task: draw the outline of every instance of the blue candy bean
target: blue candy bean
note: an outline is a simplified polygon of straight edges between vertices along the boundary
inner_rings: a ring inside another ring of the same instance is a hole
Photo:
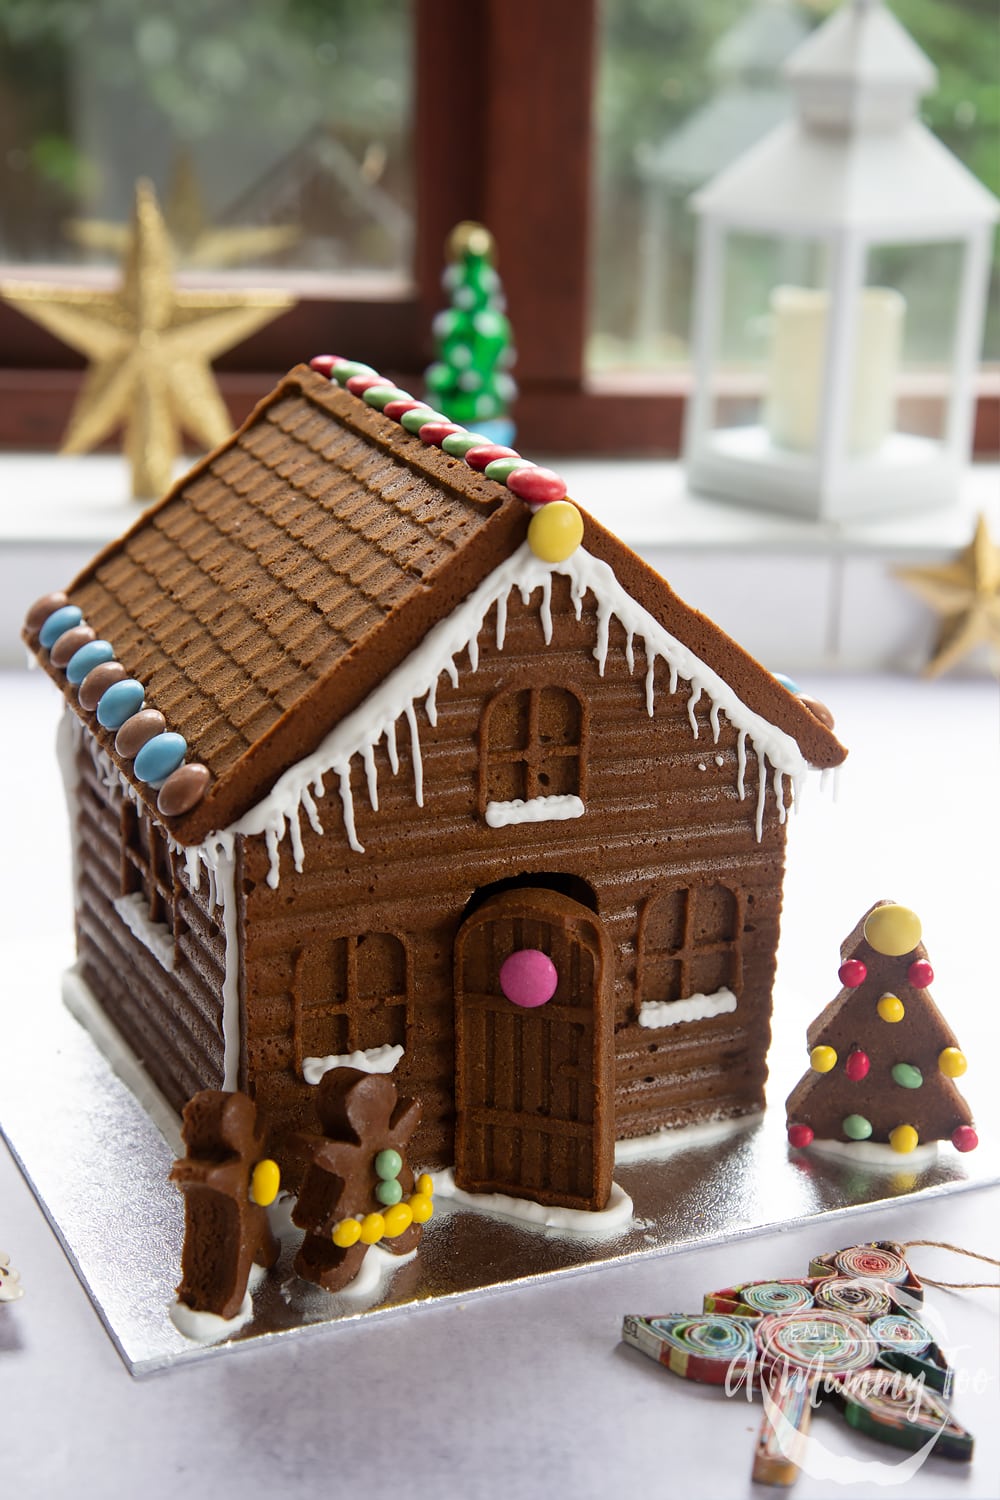
[[[187,749],[187,743],[182,735],[168,731],[153,737],[140,749],[133,763],[134,773],[139,780],[154,785],[163,781],[183,762]]]
[[[114,651],[112,646],[107,640],[94,640],[79,648],[70,659],[65,669],[68,681],[73,684],[79,684],[94,667],[114,659]]]
[[[97,708],[98,723],[110,730],[118,730],[130,716],[142,708],[144,701],[144,689],[142,684],[133,678],[127,678],[108,687],[100,698]]]
[[[72,605],[67,605],[58,609],[45,620],[39,633],[39,643],[44,649],[49,650],[61,634],[79,624],[83,618],[81,609]]]

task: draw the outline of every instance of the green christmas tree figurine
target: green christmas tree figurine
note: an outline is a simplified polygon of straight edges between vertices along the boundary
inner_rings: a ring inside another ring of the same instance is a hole
[[[440,412],[453,421],[481,433],[491,443],[510,444],[515,429],[507,411],[517,391],[509,370],[514,361],[511,327],[505,313],[505,302],[499,276],[494,266],[495,248],[493,237],[485,227],[475,222],[462,222],[452,231],[447,244],[448,265],[441,280],[452,305],[435,316],[433,327],[437,358],[424,374],[428,397]]]
[[[843,989],[807,1029],[811,1066],[786,1102],[789,1143],[798,1148],[825,1141],[855,1143],[863,1155],[867,1141],[906,1155],[919,1145],[948,1138],[959,1151],[970,1151],[979,1143],[969,1109],[952,1080],[964,1074],[967,1061],[929,994],[934,975],[921,939],[921,924],[915,912],[885,900],[871,907],[842,945],[839,976]]]

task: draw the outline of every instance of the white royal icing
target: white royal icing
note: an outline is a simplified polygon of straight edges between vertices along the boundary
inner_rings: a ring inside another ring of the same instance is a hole
[[[169,1306],[169,1315],[172,1323],[183,1336],[193,1341],[203,1343],[215,1343],[231,1337],[253,1318],[252,1294],[263,1281],[267,1273],[264,1268],[255,1264],[251,1266],[246,1294],[236,1314],[228,1319],[209,1312],[195,1310],[179,1300]]]
[[[568,1230],[583,1234],[601,1234],[616,1231],[628,1225],[633,1217],[633,1201],[617,1183],[613,1183],[606,1209],[593,1211],[543,1205],[533,1200],[519,1198],[497,1193],[467,1192],[456,1185],[452,1168],[432,1172],[435,1199],[450,1200],[465,1207],[547,1229]]]
[[[387,1044],[376,1048],[356,1051],[348,1054],[304,1058],[302,1070],[304,1080],[311,1085],[317,1085],[326,1073],[340,1067],[350,1067],[370,1074],[387,1074],[393,1072],[404,1054],[403,1046]]]
[[[640,1026],[648,1028],[659,1028],[703,1020],[733,1012],[737,1007],[737,998],[730,989],[724,987],[709,995],[700,993],[674,1001],[646,1001],[641,1004],[638,1020]]]
[[[761,838],[769,780],[780,820],[785,818],[784,793],[786,776],[797,788],[808,767],[795,739],[746,706],[727,683],[625,591],[609,565],[580,548],[558,565],[541,561],[525,542],[481,583],[446,619],[438,623],[403,663],[390,673],[357,709],[342,719],[311,754],[288,769],[277,781],[269,794],[227,829],[210,834],[203,844],[188,851],[188,867],[194,876],[202,862],[210,866],[232,856],[237,836],[264,836],[270,858],[268,884],[278,886],[280,843],[288,834],[296,870],[303,868],[302,811],[317,834],[323,833],[316,802],[325,792],[324,777],[333,772],[337,778],[348,843],[355,852],[365,852],[358,834],[351,769],[354,756],[360,757],[370,806],[377,811],[378,793],[374,748],[384,741],[393,771],[397,768],[396,725],[404,719],[411,747],[415,802],[424,805],[423,766],[416,706],[421,700],[429,723],[436,722],[436,688],[442,672],[457,686],[459,679],[458,657],[466,655],[470,672],[479,669],[479,634],[491,609],[496,609],[495,647],[504,649],[508,596],[516,589],[526,605],[537,591],[539,619],[546,644],[551,643],[553,628],[551,601],[552,578],[557,573],[568,578],[577,619],[581,618],[584,598],[590,592],[596,604],[597,624],[593,655],[603,676],[609,651],[611,619],[618,619],[626,633],[626,661],[634,665],[633,639],[640,638],[646,654],[645,694],[647,714],[654,715],[656,659],[664,660],[669,670],[669,692],[675,692],[681,679],[689,682],[688,715],[693,737],[700,735],[695,709],[703,694],[710,700],[710,731],[717,742],[722,712],[738,731],[737,792],[745,797],[746,742],[749,738],[759,760],[755,823],[757,836]]]
[[[114,909],[130,932],[157,960],[166,971],[173,972],[176,958],[173,933],[165,923],[153,921],[149,915],[148,900],[141,891],[116,898],[113,902]]]
[[[523,824],[574,819],[583,815],[585,810],[582,800],[577,795],[552,795],[526,799],[514,799],[510,801],[491,801],[486,805],[485,820],[490,827],[497,828],[514,824]]]
[[[938,1157],[940,1143],[936,1140],[917,1146],[913,1151],[906,1153],[896,1152],[889,1143],[866,1141],[842,1141],[833,1139],[815,1138],[806,1149],[820,1154],[880,1170],[897,1171],[914,1171],[934,1164]]]

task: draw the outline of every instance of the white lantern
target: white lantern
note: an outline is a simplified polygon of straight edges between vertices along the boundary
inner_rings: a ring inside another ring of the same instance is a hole
[[[691,488],[813,518],[844,519],[943,505],[954,499],[969,450],[997,200],[917,120],[918,101],[937,81],[931,64],[880,0],[850,0],[796,50],[786,66],[796,112],[692,198],[700,223],[692,341],[694,386],[688,409],[685,456]],[[929,429],[927,409],[941,414]]]

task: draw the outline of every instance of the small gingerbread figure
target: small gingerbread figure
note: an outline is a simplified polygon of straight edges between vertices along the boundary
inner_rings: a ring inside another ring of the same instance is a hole
[[[174,1162],[170,1175],[185,1197],[185,1234],[178,1299],[193,1309],[228,1319],[235,1317],[243,1304],[252,1264],[270,1268],[278,1258],[281,1249],[270,1228],[265,1208],[278,1193],[278,1166],[265,1156],[265,1131],[253,1100],[243,1093],[207,1090],[194,1095],[183,1111],[182,1133],[188,1154]]]
[[[371,1244],[379,1243],[392,1254],[403,1255],[415,1248],[433,1211],[431,1178],[424,1173],[417,1184],[402,1154],[420,1119],[419,1102],[400,1098],[389,1076],[343,1067],[326,1072],[318,1085],[317,1108],[322,1134],[300,1134],[293,1139],[293,1149],[306,1164],[300,1195],[292,1215],[293,1223],[307,1231],[294,1263],[297,1274],[331,1292],[343,1288],[357,1273]]]

